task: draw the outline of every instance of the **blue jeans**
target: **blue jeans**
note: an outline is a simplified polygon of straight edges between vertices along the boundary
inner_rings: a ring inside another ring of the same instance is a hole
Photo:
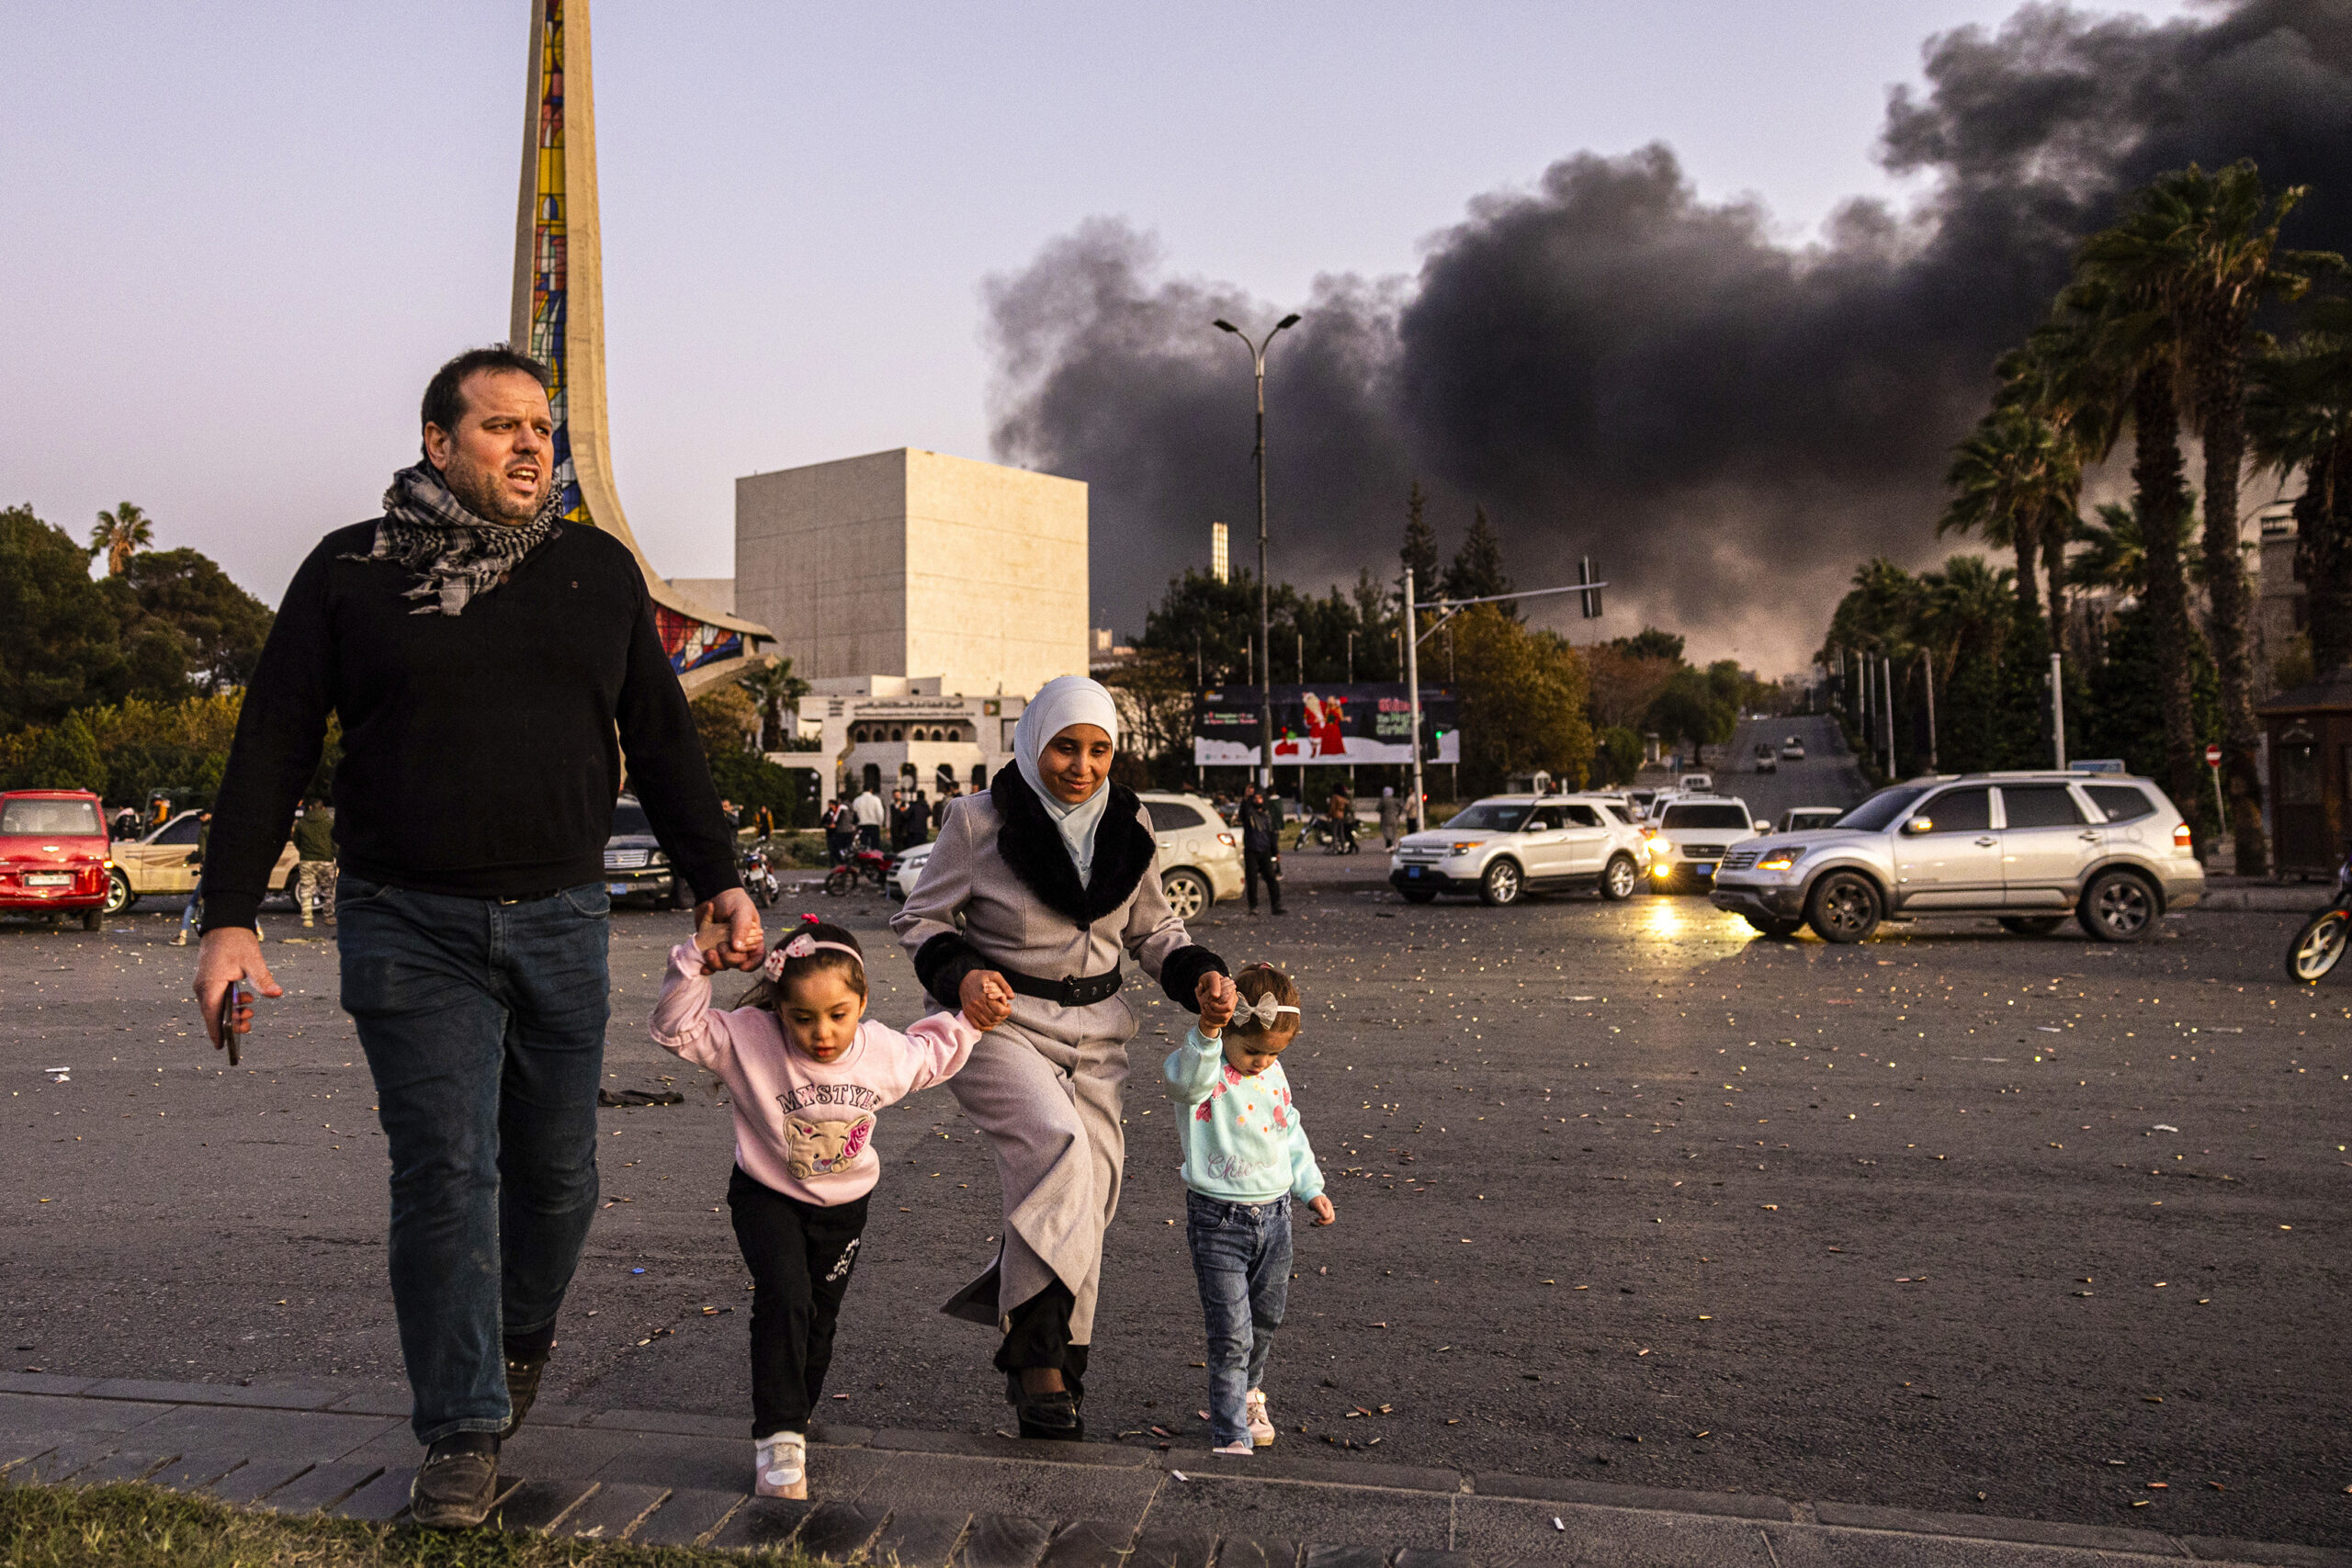
[[[337,886],[343,1007],[352,1015],[373,1076],[391,1165],[389,1267],[418,1441],[428,1444],[457,1432],[500,1432],[508,1419],[503,1336],[544,1336],[554,1323],[588,1233],[598,1196],[594,1123],[608,1004],[608,897],[600,883],[516,902],[413,893],[344,874]]]
[[[1230,1202],[1187,1191],[1187,1235],[1206,1323],[1210,1415],[1215,1445],[1250,1440],[1244,1411],[1246,1393],[1261,1385],[1272,1337],[1283,1316],[1293,1255],[1289,1197],[1254,1204]]]

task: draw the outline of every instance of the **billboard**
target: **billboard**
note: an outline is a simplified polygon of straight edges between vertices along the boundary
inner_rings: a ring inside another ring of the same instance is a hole
[[[1283,685],[1272,687],[1273,756],[1276,765],[1410,764],[1410,714],[1408,689],[1402,682]],[[1203,766],[1253,766],[1260,761],[1259,689],[1252,686],[1228,686],[1200,693],[1195,710],[1194,762]],[[1423,685],[1420,692],[1423,761],[1431,763],[1458,763],[1457,696],[1453,687]]]

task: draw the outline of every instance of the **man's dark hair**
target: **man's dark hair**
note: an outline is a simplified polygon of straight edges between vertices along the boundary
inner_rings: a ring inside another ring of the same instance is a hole
[[[466,378],[481,372],[519,372],[533,377],[544,389],[552,387],[552,375],[539,361],[503,344],[466,350],[442,366],[430,380],[422,399],[421,423],[454,433],[465,409],[461,388]]]

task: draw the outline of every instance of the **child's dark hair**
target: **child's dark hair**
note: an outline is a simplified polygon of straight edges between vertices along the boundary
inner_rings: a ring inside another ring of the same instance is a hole
[[[1301,1007],[1301,994],[1294,980],[1270,964],[1261,963],[1246,966],[1235,979],[1242,1006],[1247,1009],[1262,998],[1270,995],[1277,1005]],[[1276,1023],[1262,1026],[1254,1016],[1236,1018],[1230,1027],[1235,1033],[1247,1036],[1284,1036],[1296,1032],[1304,1020],[1300,1013],[1278,1014]]]
[[[805,956],[785,959],[775,979],[763,973],[735,1004],[738,1008],[758,1008],[776,1011],[795,981],[825,969],[838,973],[846,986],[863,998],[869,995],[861,946],[854,933],[843,928],[808,915],[796,924],[778,932],[770,955],[803,934],[818,943],[833,943],[851,949],[857,956],[823,947]]]

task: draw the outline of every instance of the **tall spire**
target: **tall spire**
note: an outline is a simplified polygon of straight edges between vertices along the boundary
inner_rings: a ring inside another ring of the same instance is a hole
[[[628,525],[613,483],[605,399],[600,229],[597,204],[588,0],[531,0],[532,25],[510,339],[553,371],[550,402],[555,422],[556,484],[568,522],[603,528],[628,546],[645,574],[665,651],[689,689],[712,684],[761,660],[754,646],[772,637],[765,626],[695,605],[653,571]]]

